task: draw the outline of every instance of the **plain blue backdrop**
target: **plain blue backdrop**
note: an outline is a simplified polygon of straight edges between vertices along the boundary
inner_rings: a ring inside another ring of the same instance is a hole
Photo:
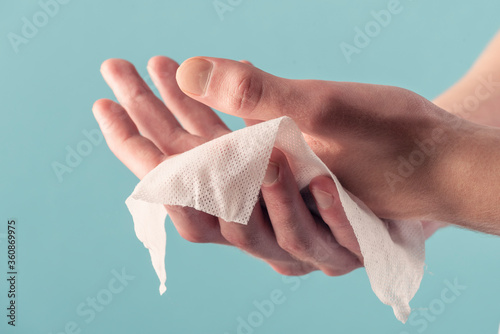
[[[167,294],[158,296],[158,283],[148,253],[135,236],[132,220],[124,202],[138,180],[116,159],[104,143],[92,145],[89,154],[59,180],[53,169],[54,162],[64,163],[68,149],[76,149],[86,138],[83,132],[98,129],[90,109],[97,98],[115,98],[100,76],[99,65],[107,58],[116,57],[131,60],[145,77],[148,58],[164,54],[180,62],[190,57],[200,55],[249,60],[264,70],[284,77],[366,82],[402,86],[432,99],[460,78],[499,28],[500,1],[462,1],[400,0],[400,12],[384,27],[348,61],[339,47],[343,42],[353,44],[356,26],[362,29],[373,19],[371,12],[388,8],[389,0],[284,1],[222,0],[226,12],[218,13],[212,0],[168,1],[73,0],[56,8],[25,0],[1,1],[0,6],[0,108],[2,116],[0,194],[0,333],[239,333],[497,333],[500,320],[500,239],[452,227],[439,232],[427,242],[426,272],[420,289],[411,304],[415,311],[406,326],[396,320],[390,307],[382,304],[373,293],[363,269],[335,279],[316,272],[303,279],[283,279],[264,263],[236,249],[217,245],[191,244],[181,238],[167,219]],[[6,234],[8,218],[18,219],[18,272],[17,327],[7,326]],[[280,302],[264,311],[258,309],[273,295],[281,294]],[[243,127],[243,121],[222,115],[233,130]],[[459,284],[462,288],[449,295],[448,284]],[[129,278],[121,282],[114,278],[124,271]],[[30,31],[28,22],[40,25]]]

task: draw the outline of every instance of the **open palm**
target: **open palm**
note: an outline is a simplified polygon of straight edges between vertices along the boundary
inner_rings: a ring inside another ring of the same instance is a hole
[[[182,237],[191,242],[215,243],[235,246],[269,263],[277,272],[288,275],[302,275],[318,269],[331,276],[342,275],[362,266],[362,258],[356,238],[340,204],[334,182],[328,177],[320,176],[312,180],[311,185],[315,185],[314,194],[321,217],[311,214],[300,195],[284,154],[275,148],[261,194],[267,206],[256,205],[249,223],[245,225],[229,222],[191,208],[172,206],[166,208],[176,228]],[[140,179],[166,159],[230,132],[228,128],[211,108],[187,96],[179,89],[175,76],[179,64],[169,58],[159,56],[151,59],[148,64],[148,70],[163,100],[159,99],[142,79],[132,64],[124,60],[112,59],[105,61],[101,68],[102,75],[113,91],[119,103],[106,99],[97,100],[92,109],[108,144],[114,154]],[[255,124],[246,120],[247,125]]]

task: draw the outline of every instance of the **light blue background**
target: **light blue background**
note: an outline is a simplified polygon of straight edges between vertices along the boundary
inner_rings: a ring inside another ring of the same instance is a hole
[[[390,308],[379,301],[371,290],[364,269],[335,279],[316,272],[301,281],[286,282],[263,263],[235,249],[215,245],[191,244],[180,238],[171,223],[167,221],[167,294],[159,297],[158,282],[147,251],[135,236],[131,218],[124,201],[138,181],[113,155],[103,142],[59,183],[51,165],[54,161],[64,163],[67,144],[73,148],[84,139],[82,131],[98,128],[90,108],[97,98],[114,97],[100,76],[99,66],[106,58],[117,57],[131,60],[144,76],[147,60],[154,55],[167,55],[180,62],[191,56],[202,55],[249,60],[266,71],[285,77],[368,82],[406,87],[432,99],[456,81],[468,68],[499,27],[500,1],[461,1],[401,0],[403,11],[348,64],[339,49],[340,42],[352,43],[356,26],[362,27],[371,20],[370,11],[385,9],[389,0],[283,1],[244,0],[220,20],[210,0],[170,1],[73,1],[59,7],[59,12],[15,53],[7,37],[9,31],[21,35],[22,17],[32,18],[40,9],[38,2],[18,0],[0,3],[0,88],[1,116],[0,233],[5,233],[7,219],[13,217],[18,219],[19,273],[18,326],[14,329],[6,325],[7,288],[3,268],[0,276],[0,333],[61,333],[68,322],[75,321],[83,333],[237,333],[237,317],[247,318],[256,309],[252,302],[266,299],[274,289],[282,290],[286,299],[253,333],[497,333],[500,320],[500,243],[498,238],[453,228],[440,231],[427,242],[427,268],[423,282],[411,306],[422,310],[440,298],[447,279],[468,287],[431,322],[417,313],[416,322],[403,325],[396,320]],[[89,323],[75,311],[79,305],[107,288],[115,269],[136,277]],[[0,246],[0,268],[6,267],[6,245],[4,238]],[[224,116],[234,130],[243,126],[243,122]]]

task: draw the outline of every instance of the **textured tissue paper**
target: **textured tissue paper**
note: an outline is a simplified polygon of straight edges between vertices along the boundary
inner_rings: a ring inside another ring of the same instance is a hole
[[[405,323],[411,311],[409,303],[419,287],[423,275],[424,257],[424,237],[420,221],[382,221],[362,202],[343,188],[337,179],[308,146],[296,124],[289,117],[281,117],[230,133],[163,162],[143,178],[126,201],[134,221],[136,235],[149,250],[153,266],[160,280],[160,294],[165,292],[166,273],[164,264],[166,243],[165,220],[167,213],[163,204],[187,206],[236,223],[247,224],[258,197],[273,147],[280,149],[286,156],[299,188],[303,190],[316,175],[330,175],[337,185],[341,203],[356,235],[362,253],[367,274],[374,292],[382,302],[392,307],[398,320]]]

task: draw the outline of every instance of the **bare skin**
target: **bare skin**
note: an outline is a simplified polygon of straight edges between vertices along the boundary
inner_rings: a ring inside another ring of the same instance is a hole
[[[500,141],[499,129],[481,125],[500,126],[500,87],[485,97],[472,113],[460,113],[454,105],[463,103],[464,97],[477,91],[477,76],[492,74],[496,82],[500,82],[500,38],[497,37],[466,76],[432,103],[413,93],[396,87],[308,80],[291,80],[279,78],[261,71],[245,61],[240,62],[204,57],[211,67],[209,84],[199,86],[203,64],[195,64],[199,57],[187,60],[181,67],[168,57],[154,57],[149,61],[148,70],[163,100],[159,100],[142,80],[131,63],[118,59],[107,60],[102,66],[102,74],[120,103],[105,99],[96,101],[93,111],[110,148],[117,157],[140,179],[166,159],[231,131],[209,107],[244,118],[247,125],[285,115],[292,117],[300,127],[313,150],[339,178],[345,187],[368,204],[379,216],[392,219],[410,218],[421,219],[426,237],[445,224],[436,221],[445,221],[487,233],[500,234],[500,214],[495,190],[500,188],[498,145]],[[262,190],[267,209],[256,206],[250,222],[245,226],[225,221],[193,209],[170,206],[166,208],[181,236],[190,241],[233,245],[265,261],[277,272],[288,275],[302,275],[317,269],[331,276],[343,275],[361,266],[363,262],[356,239],[339,202],[337,190],[332,180],[323,176],[313,179],[309,187],[315,197],[321,217],[314,217],[306,207],[295,184],[284,154],[275,148]],[[409,157],[416,148],[415,140],[432,139],[434,129],[442,129],[441,141],[435,145],[433,153],[408,177],[391,185],[384,177],[385,172],[397,173],[399,157]],[[455,180],[470,179],[476,182],[476,187],[468,187]],[[454,113],[468,120],[460,123]]]
[[[351,235],[352,231],[339,202],[332,200],[339,195],[331,178],[321,183],[321,188],[327,191],[332,201],[330,206],[318,205],[323,215],[323,220],[312,215],[303,202],[283,153],[275,149],[271,157],[278,169],[269,168],[262,191],[268,209],[256,205],[250,222],[246,226],[220,219],[194,209],[170,206],[166,208],[176,228],[182,237],[191,242],[233,245],[267,262],[277,272],[288,275],[302,275],[315,270],[321,270],[331,276],[342,275],[362,266],[362,259],[356,239]],[[114,92],[120,104],[106,99],[96,101],[93,110],[109,147],[118,158],[140,179],[164,160],[197,146],[207,141],[230,132],[228,128],[210,108],[186,96],[178,87],[174,76],[179,65],[167,57],[153,57],[148,64],[148,70],[165,103],[157,98],[139,76],[133,65],[123,60],[113,59],[106,61],[102,66],[102,74]]]

